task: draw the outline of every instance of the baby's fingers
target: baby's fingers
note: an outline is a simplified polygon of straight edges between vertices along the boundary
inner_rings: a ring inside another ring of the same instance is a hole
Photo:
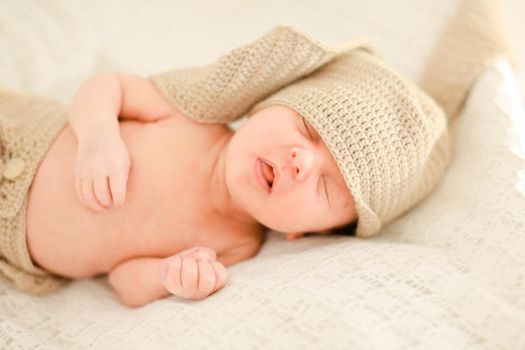
[[[85,203],[89,207],[94,210],[100,212],[104,211],[104,207],[99,203],[98,202],[95,196],[93,187],[94,185],[92,180],[88,180],[84,179],[82,181],[82,192]]]
[[[117,206],[123,205],[125,201],[128,176],[127,174],[121,173],[122,174],[113,175],[109,177],[109,185],[111,194],[113,199],[113,203]]]
[[[204,261],[197,261],[190,257],[181,258],[179,254],[165,260],[159,271],[162,285],[171,293],[185,298],[198,299],[202,299],[209,295],[224,285],[226,279],[225,270],[221,263],[216,263],[221,266],[214,267],[210,262]],[[216,279],[218,275],[220,280]]]
[[[205,296],[211,294],[215,289],[216,279],[216,275],[214,270],[210,263],[203,261],[198,261],[199,279],[197,289]]]
[[[223,264],[217,261],[214,261],[210,263],[215,273],[215,279],[216,279],[214,288],[213,292],[223,287],[225,284],[228,278],[228,274],[226,269]]]
[[[161,282],[166,289],[171,293],[176,295],[180,295],[183,291],[182,287],[181,276],[181,266],[182,260],[180,256],[176,256],[166,259],[163,263],[161,269]]]
[[[182,263],[181,280],[183,289],[184,289],[191,294],[191,292],[197,289],[198,276],[199,272],[198,265],[195,259],[188,257],[182,259]]]
[[[187,257],[191,257],[195,259],[196,260],[203,260],[211,262],[212,261],[216,260],[216,252],[212,249],[207,247],[197,246],[192,248],[191,248],[181,252],[179,254],[182,258]]]
[[[108,181],[107,177],[103,177],[94,181],[94,190],[96,197],[97,200],[104,206],[110,206],[111,204],[111,195],[108,183]]]

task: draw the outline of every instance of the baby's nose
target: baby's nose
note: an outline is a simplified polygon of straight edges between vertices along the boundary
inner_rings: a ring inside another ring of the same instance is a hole
[[[312,151],[304,148],[296,147],[292,147],[290,150],[289,156],[291,163],[292,172],[292,176],[297,180],[301,180],[305,178],[311,170],[314,162],[314,155]]]

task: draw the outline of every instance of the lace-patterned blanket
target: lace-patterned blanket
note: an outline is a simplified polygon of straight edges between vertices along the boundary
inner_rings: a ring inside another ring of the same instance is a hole
[[[436,192],[408,213],[383,229],[383,233],[368,240],[345,237],[309,237],[289,242],[273,231],[257,257],[229,268],[230,279],[224,289],[203,301],[189,301],[171,297],[134,310],[121,306],[104,278],[76,281],[59,292],[42,297],[23,294],[0,279],[0,349],[422,349],[525,349],[525,146],[525,114],[523,110],[523,95],[507,62],[501,60],[478,79],[459,118],[455,159]],[[0,15],[0,84],[19,90],[47,94],[68,102],[83,79],[97,72],[116,70],[143,75],[177,66],[205,64],[229,49],[254,38],[277,24],[292,24],[327,42],[339,43],[365,35],[392,66],[413,79],[418,77],[440,29],[458,1],[345,1],[305,2],[259,1],[247,3],[235,0],[194,2],[150,1],[104,2],[3,0]],[[506,6],[518,6],[515,13],[525,13],[525,6],[513,0]]]

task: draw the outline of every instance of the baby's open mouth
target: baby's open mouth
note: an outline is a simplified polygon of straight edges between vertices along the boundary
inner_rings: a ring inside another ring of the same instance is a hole
[[[262,169],[262,174],[268,185],[271,192],[275,176],[273,168],[270,164],[265,161],[266,160],[261,159]]]

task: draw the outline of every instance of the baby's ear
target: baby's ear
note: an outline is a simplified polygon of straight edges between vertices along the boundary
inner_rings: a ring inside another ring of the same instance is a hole
[[[289,233],[285,234],[287,235],[287,240],[293,240],[304,236],[305,233],[303,232],[298,232],[296,233]]]

